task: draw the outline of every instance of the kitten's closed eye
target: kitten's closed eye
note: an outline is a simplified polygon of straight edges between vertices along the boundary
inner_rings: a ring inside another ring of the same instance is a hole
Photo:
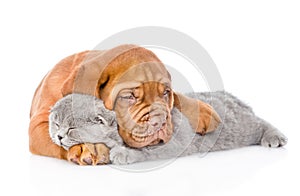
[[[61,126],[57,123],[55,123],[56,130],[57,129],[61,128],[59,127]]]
[[[100,116],[96,116],[94,119],[94,121],[98,123],[99,124],[104,124],[107,122],[103,119],[104,118]]]

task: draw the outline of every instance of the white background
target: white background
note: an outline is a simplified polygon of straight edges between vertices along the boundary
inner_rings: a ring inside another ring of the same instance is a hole
[[[20,194],[25,195],[152,195],[264,195],[300,195],[298,178],[300,174],[299,147],[299,102],[300,30],[300,4],[296,1],[265,1],[261,0],[243,1],[184,1],[180,3],[169,1],[100,1],[12,1],[0,2],[0,43],[1,65],[0,78],[1,100],[0,104],[1,120],[1,159],[0,164],[1,192],[10,195]],[[30,104],[35,89],[42,78],[59,60],[73,53],[93,48],[105,38],[120,31],[130,28],[149,25],[165,26],[184,32],[198,41],[209,53],[218,67],[226,89],[251,105],[258,115],[272,123],[288,136],[290,143],[283,149],[268,149],[260,147],[251,147],[223,152],[211,153],[201,158],[197,155],[178,159],[170,165],[151,172],[133,173],[120,171],[109,166],[89,167],[80,167],[61,160],[31,155],[28,149],[28,129]]]

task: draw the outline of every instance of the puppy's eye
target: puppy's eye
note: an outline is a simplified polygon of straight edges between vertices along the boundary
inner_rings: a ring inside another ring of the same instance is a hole
[[[104,122],[103,118],[99,117],[101,116],[96,116],[98,117],[94,117],[96,118],[94,119],[97,123],[102,124],[104,124]]]
[[[133,93],[129,94],[122,95],[120,96],[121,100],[126,101],[126,103],[130,103],[128,104],[132,105],[136,102],[137,98],[135,97]]]
[[[122,99],[135,100],[135,98],[133,94],[125,96],[121,96]]]
[[[166,89],[163,93],[164,97],[165,96],[169,95],[170,91],[170,89]]]

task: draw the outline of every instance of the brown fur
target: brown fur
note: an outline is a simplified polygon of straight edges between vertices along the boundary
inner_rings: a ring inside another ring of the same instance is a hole
[[[165,143],[170,140],[173,132],[173,127],[171,121],[171,110],[173,106],[173,93],[171,92],[164,96],[164,92],[166,88],[164,84],[157,82],[146,82],[135,89],[134,88],[135,104],[128,104],[128,101],[121,98],[116,100],[115,109],[119,127],[119,133],[122,138],[129,146],[138,148],[150,145],[154,145],[161,141]],[[126,89],[125,92],[120,91],[120,96],[123,96],[123,93],[127,94]],[[155,126],[152,126],[151,120],[155,122]],[[156,132],[154,134],[147,134],[148,132]],[[155,131],[160,128],[162,129],[158,132]]]
[[[80,165],[98,165],[107,164],[110,162],[109,157],[109,149],[106,145],[102,144],[96,144],[84,143],[86,144],[82,144],[76,145],[69,149],[67,159],[68,161],[73,162]]]
[[[114,104],[118,102],[117,97],[119,92],[133,85],[134,88],[139,87],[145,95],[152,95],[149,99],[153,102],[161,91],[161,85],[170,82],[170,76],[161,62],[152,52],[144,48],[133,45],[123,45],[106,51],[86,51],[68,57],[59,62],[44,78],[36,90],[32,103],[30,115],[30,125],[29,129],[30,149],[31,153],[70,160],[77,159],[79,164],[85,164],[84,160],[88,160],[96,154],[105,154],[106,150],[103,147],[99,148],[95,145],[94,150],[87,150],[87,144],[83,144],[72,147],[68,152],[51,141],[48,131],[48,121],[49,109],[57,101],[64,96],[73,92],[89,94],[93,95],[102,99],[108,109],[116,109]],[[171,92],[169,101],[161,101],[162,105],[169,110],[172,108],[174,95],[174,105],[182,110],[182,112],[187,115],[191,123],[198,133],[203,133],[213,130],[219,124],[219,118],[213,109],[205,103],[191,99],[179,94]],[[142,72],[139,65],[150,62],[154,62],[154,66],[148,66],[149,70],[153,72],[155,76],[148,81],[144,77],[145,72]],[[137,86],[131,82],[133,78],[140,79],[140,85],[144,82],[149,82],[151,89],[144,86]],[[93,164],[101,163],[101,160],[96,158],[96,160],[93,159]],[[197,105],[199,114],[195,116],[194,110]],[[166,81],[159,81],[159,86],[157,83],[157,76]],[[133,70],[138,70],[140,74],[134,76]],[[129,145],[131,140],[123,136]],[[138,109],[133,109],[132,114]],[[172,125],[168,125],[169,129]],[[141,123],[138,120],[137,124]]]
[[[202,135],[215,130],[218,126],[221,121],[219,116],[213,108],[209,105],[199,100],[190,98],[179,93],[174,93],[174,106],[180,110],[185,116],[187,116],[192,128],[198,133]]]

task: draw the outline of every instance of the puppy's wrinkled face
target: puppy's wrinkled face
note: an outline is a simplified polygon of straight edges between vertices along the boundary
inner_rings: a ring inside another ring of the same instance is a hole
[[[132,147],[140,148],[145,146],[158,144],[161,141],[165,143],[169,141],[173,132],[170,113],[173,105],[173,93],[168,83],[152,82],[146,82],[134,88],[123,89],[117,94],[114,111],[115,111],[119,127],[119,133],[125,143]]]

